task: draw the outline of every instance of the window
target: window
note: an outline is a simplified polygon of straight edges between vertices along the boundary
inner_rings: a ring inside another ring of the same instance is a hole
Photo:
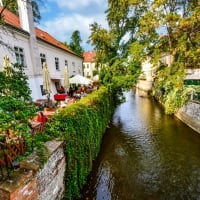
[[[58,93],[60,89],[60,82],[56,81],[55,84],[55,85],[57,92]]]
[[[44,62],[45,64],[46,62],[46,55],[42,53],[40,53],[40,56],[42,67]]]
[[[78,69],[78,73],[81,74],[81,69],[79,65]]]
[[[59,70],[59,58],[55,57],[55,64],[56,70]]]
[[[68,62],[69,61],[65,60],[65,66],[68,66]]]
[[[44,95],[46,94],[44,88],[43,90],[43,85],[40,85],[41,90],[41,94]]]
[[[14,47],[15,54],[16,58],[16,62],[21,65],[25,66],[26,62],[25,64],[25,57],[23,48],[18,47]]]
[[[87,68],[89,68],[89,64],[87,64]]]
[[[75,63],[73,61],[72,64],[74,74],[76,71],[75,67]]]

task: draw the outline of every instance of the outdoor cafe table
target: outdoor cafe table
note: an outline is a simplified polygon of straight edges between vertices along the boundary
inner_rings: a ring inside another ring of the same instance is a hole
[[[68,95],[69,94],[64,93],[62,94],[56,94],[54,95],[54,99],[58,101],[64,101]]]

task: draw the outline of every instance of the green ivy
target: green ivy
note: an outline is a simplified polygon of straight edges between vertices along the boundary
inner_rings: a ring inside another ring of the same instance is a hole
[[[65,150],[66,158],[66,179],[65,177],[66,185],[66,199],[72,199],[80,197],[80,192],[86,182],[87,177],[92,168],[93,160],[97,157],[100,147],[102,137],[109,123],[114,110],[114,100],[112,92],[108,88],[104,87],[100,87],[98,90],[80,100],[80,101],[65,108],[55,115],[51,122],[47,126],[46,130],[48,135],[55,138],[59,138],[65,141],[66,146]]]
[[[164,107],[166,114],[173,114],[177,112],[179,108],[186,104],[186,103],[189,99],[191,94],[196,90],[192,87],[186,86],[184,85],[185,73],[184,65],[181,63],[175,63],[170,67],[162,65],[157,73],[157,77],[154,84],[153,94]]]

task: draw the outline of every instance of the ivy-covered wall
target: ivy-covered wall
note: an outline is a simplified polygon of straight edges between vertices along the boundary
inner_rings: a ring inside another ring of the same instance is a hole
[[[80,197],[80,192],[86,182],[87,177],[92,168],[92,163],[98,154],[100,148],[101,142],[102,137],[109,123],[114,110],[114,100],[112,92],[108,88],[104,87],[100,87],[97,91],[95,91],[82,99],[78,102],[69,106],[68,106],[55,115],[51,122],[47,127],[46,133],[54,137],[62,139],[66,144],[65,148],[66,158],[66,175],[65,179],[66,185],[66,192],[65,199],[75,199]]]

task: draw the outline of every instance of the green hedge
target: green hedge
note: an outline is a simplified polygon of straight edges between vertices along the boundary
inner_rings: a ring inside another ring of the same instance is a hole
[[[66,194],[65,199],[76,199],[80,197],[80,192],[86,182],[87,177],[92,168],[92,163],[98,154],[100,148],[101,142],[102,137],[109,123],[114,110],[114,102],[112,93],[108,89],[104,87],[100,87],[100,89],[85,97],[78,102],[67,107],[54,116],[52,122],[48,124],[46,133],[56,138],[59,138],[65,141],[66,145],[65,151],[67,164],[66,165]]]

